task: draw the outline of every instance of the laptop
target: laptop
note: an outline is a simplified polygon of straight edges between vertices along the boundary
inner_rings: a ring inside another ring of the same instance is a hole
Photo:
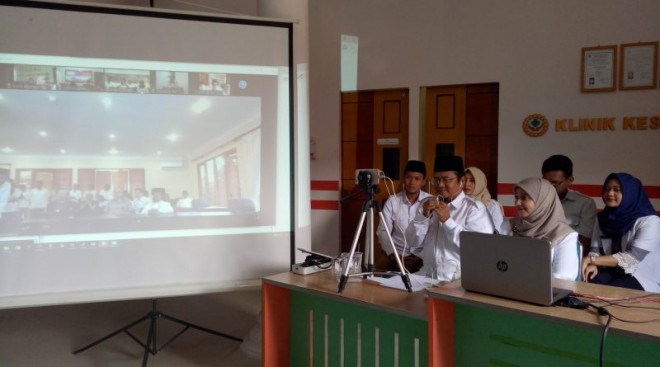
[[[542,305],[550,305],[570,294],[572,290],[552,288],[552,255],[550,242],[545,240],[531,238],[463,231],[460,235],[460,247],[461,281],[463,288],[470,291]]]

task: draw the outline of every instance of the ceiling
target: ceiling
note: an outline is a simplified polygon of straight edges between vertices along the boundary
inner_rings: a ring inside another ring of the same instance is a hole
[[[142,158],[163,156],[189,158],[199,155],[259,125],[261,116],[258,97],[242,97],[114,93],[18,90],[0,90],[0,156],[104,156],[113,155]]]

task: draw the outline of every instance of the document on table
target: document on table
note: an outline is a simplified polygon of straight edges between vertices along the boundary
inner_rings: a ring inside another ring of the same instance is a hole
[[[411,283],[411,287],[413,292],[419,291],[439,284],[442,282],[439,280],[423,276],[412,274],[408,274]],[[407,290],[400,275],[395,275],[389,278],[375,277],[370,277],[369,280],[376,282],[384,286],[397,289]]]

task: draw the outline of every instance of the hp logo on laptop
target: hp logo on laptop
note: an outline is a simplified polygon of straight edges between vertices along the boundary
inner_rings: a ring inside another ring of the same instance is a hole
[[[508,265],[505,261],[501,260],[497,262],[497,269],[502,272],[506,272],[508,269]]]

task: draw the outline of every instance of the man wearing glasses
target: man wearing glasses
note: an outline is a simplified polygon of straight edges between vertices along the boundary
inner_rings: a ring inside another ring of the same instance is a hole
[[[583,254],[589,253],[591,234],[594,226],[597,213],[595,201],[591,198],[569,188],[574,180],[573,173],[573,165],[571,160],[567,157],[563,155],[552,155],[543,162],[542,169],[542,177],[551,183],[555,188],[563,207],[567,223],[579,234],[579,240],[584,248]]]
[[[442,281],[450,281],[460,278],[460,246],[459,233],[465,230],[486,233],[494,233],[494,227],[485,206],[481,201],[473,199],[464,194],[462,189],[465,183],[463,161],[460,156],[437,156],[434,163],[434,176],[431,181],[438,195],[437,199],[427,200],[422,204],[422,209],[414,222],[416,227],[416,233],[424,233],[423,227],[427,227],[426,235],[422,238],[418,237],[417,240],[422,241],[423,250],[421,255],[423,262],[423,266],[418,273]]]

